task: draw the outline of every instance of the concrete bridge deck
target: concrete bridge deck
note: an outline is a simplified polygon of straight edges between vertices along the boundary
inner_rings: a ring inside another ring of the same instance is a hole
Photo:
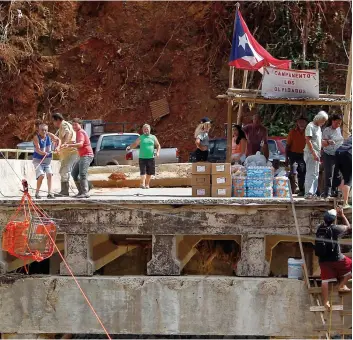
[[[63,248],[67,259],[77,275],[92,275],[97,268],[91,262],[92,242],[91,235],[128,235],[133,236],[142,235],[151,237],[152,247],[152,259],[148,265],[148,275],[180,275],[181,270],[192,253],[195,245],[204,238],[219,238],[235,240],[241,247],[241,260],[237,268],[237,275],[242,276],[269,276],[269,261],[271,249],[266,240],[269,236],[281,236],[282,240],[296,240],[296,230],[291,205],[288,199],[216,198],[194,198],[187,195],[189,188],[178,188],[176,189],[152,189],[148,190],[138,189],[120,189],[114,192],[98,192],[88,199],[61,198],[54,200],[40,200],[40,205],[50,216],[59,220],[59,234],[64,234]],[[332,207],[332,202],[322,201],[309,201],[302,199],[296,199],[296,209],[301,235],[306,236],[313,235],[324,211]],[[18,205],[18,198],[0,199],[0,225],[4,226]],[[2,271],[8,271],[6,261],[6,254],[2,255]],[[107,246],[113,247],[112,253],[120,253],[108,242]],[[67,274],[66,269],[62,268],[61,274]]]
[[[96,190],[90,199],[59,198],[54,201],[45,199],[38,202],[49,215],[60,220],[57,241],[58,248],[63,250],[67,261],[80,283],[110,333],[115,334],[178,334],[260,336],[292,336],[306,338],[312,334],[313,316],[309,311],[309,297],[302,281],[288,279],[268,278],[272,247],[280,240],[297,241],[296,232],[291,206],[288,199],[247,199],[196,198],[190,197],[191,188],[172,189],[119,189],[112,191]],[[34,334],[53,333],[72,333],[99,334],[102,330],[83,299],[63,263],[58,264],[60,275],[31,276],[12,279],[10,272],[24,264],[0,251],[0,330],[4,333],[24,334],[31,338]],[[195,245],[202,239],[234,240],[241,247],[241,257],[236,269],[237,277],[225,276],[180,276],[183,268],[195,253]],[[125,248],[111,242],[110,235],[120,238],[126,237],[150,239],[153,254],[147,265],[147,276],[107,276],[93,275],[96,270],[125,253]],[[295,203],[301,233],[305,238],[312,235],[325,210],[333,207],[333,202],[296,199]],[[0,198],[0,225],[4,226],[18,205],[19,197]],[[96,248],[102,251],[98,257]]]

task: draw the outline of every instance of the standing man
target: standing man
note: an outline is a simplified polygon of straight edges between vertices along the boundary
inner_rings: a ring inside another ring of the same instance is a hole
[[[156,137],[150,133],[151,129],[150,125],[144,123],[143,128],[143,134],[132,144],[126,148],[126,152],[140,145],[139,155],[139,159],[140,175],[141,176],[140,183],[140,188],[146,189],[150,189],[150,184],[151,176],[155,174],[155,162],[154,153],[155,147],[157,148],[156,157],[159,157],[161,147]]]
[[[336,151],[335,156],[336,161],[335,166],[342,176],[342,181],[340,187],[343,194],[344,207],[342,208],[347,209],[351,207],[348,203],[349,195],[352,179],[352,136],[351,134]]]
[[[264,156],[268,159],[269,155],[268,140],[268,133],[267,128],[263,126],[260,115],[256,113],[253,117],[253,123],[246,125],[243,129],[246,135],[247,139],[247,149],[246,156],[256,155],[256,152],[261,151],[261,146],[263,142],[263,152]]]
[[[306,165],[304,161],[304,149],[306,144],[305,135],[305,130],[307,123],[307,119],[301,115],[297,120],[296,127],[290,130],[287,138],[286,149],[286,163],[290,164],[294,187],[293,193],[295,193],[299,190],[298,196],[304,196],[305,189],[304,188],[306,169]],[[297,162],[297,174],[293,172],[293,164]]]
[[[59,152],[59,156],[61,164],[59,172],[61,177],[61,191],[55,196],[60,197],[65,196],[69,196],[69,185],[70,175],[74,165],[78,157],[77,150],[73,148],[62,148]],[[59,113],[53,113],[52,117],[55,128],[59,128],[59,138],[62,145],[74,143],[76,139],[76,135],[71,124],[64,120],[63,116]]]
[[[338,195],[337,189],[340,183],[340,179],[339,174],[335,166],[335,153],[338,148],[343,144],[344,139],[341,133],[341,126],[343,118],[341,114],[333,114],[330,118],[331,123],[323,131],[323,140],[332,140],[334,143],[323,148],[324,176],[325,177],[324,192],[323,194],[324,198],[331,197],[337,197]]]
[[[62,149],[69,148],[73,148],[78,150],[79,157],[79,161],[75,164],[71,173],[79,193],[74,197],[79,198],[89,198],[89,183],[87,177],[88,169],[90,165],[93,160],[94,156],[89,137],[87,133],[82,129],[81,120],[78,118],[73,118],[73,129],[76,133],[76,140],[74,143],[70,143],[62,145]]]
[[[324,223],[320,224],[316,232],[315,249],[315,255],[319,257],[319,263],[321,271],[322,287],[322,293],[324,305],[329,311],[331,307],[329,301],[329,283],[339,281],[339,285],[338,290],[341,292],[349,292],[350,290],[346,285],[348,281],[352,276],[352,260],[341,253],[340,246],[337,240],[346,233],[351,233],[352,229],[346,217],[341,209],[337,207],[337,211],[334,209],[327,211],[324,215]],[[344,225],[334,225],[337,216],[341,217]]]
[[[304,151],[304,160],[306,164],[305,191],[305,198],[310,199],[316,197],[316,194],[318,187],[320,160],[321,149],[322,145],[326,146],[332,143],[330,140],[322,141],[322,134],[321,127],[325,124],[328,119],[328,115],[325,111],[321,111],[314,117],[313,121],[308,124],[305,130],[305,134],[306,144]]]

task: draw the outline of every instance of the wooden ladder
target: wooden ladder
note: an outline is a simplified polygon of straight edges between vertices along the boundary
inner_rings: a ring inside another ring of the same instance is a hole
[[[331,311],[327,311],[323,304],[321,292],[321,288],[319,285],[320,280],[316,278],[309,279],[310,285],[308,289],[310,296],[311,305],[309,311],[315,313],[315,319],[319,319],[319,325],[314,327],[314,332],[320,339],[323,334],[326,339],[331,339],[331,336],[339,334],[341,339],[345,339],[345,335],[352,335],[352,328],[345,321],[345,316],[352,316],[352,310],[345,309],[344,304],[345,297],[351,298],[351,293],[340,293],[334,290],[332,285],[329,292],[330,300],[332,300]],[[347,340],[352,337],[346,337]],[[339,323],[336,323],[338,318]],[[338,296],[339,301],[336,300]]]

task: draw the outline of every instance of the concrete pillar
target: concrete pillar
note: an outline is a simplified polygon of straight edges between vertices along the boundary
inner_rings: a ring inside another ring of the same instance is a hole
[[[170,235],[152,235],[152,259],[148,262],[147,267],[147,274],[150,275],[166,275],[164,276],[180,275],[180,263],[177,258],[176,247],[176,236]]]
[[[6,260],[6,252],[5,252],[0,249],[0,274],[5,274],[7,272],[8,264]]]
[[[65,259],[72,271],[74,275],[85,276],[89,276],[93,275],[93,265],[90,256],[89,235],[85,234],[65,234]],[[60,275],[70,275],[63,261],[60,265]]]
[[[265,237],[256,235],[242,235],[241,252],[241,258],[237,265],[237,269],[236,272],[237,276],[265,276],[265,277],[269,275],[270,268],[269,264],[266,260],[265,255]]]

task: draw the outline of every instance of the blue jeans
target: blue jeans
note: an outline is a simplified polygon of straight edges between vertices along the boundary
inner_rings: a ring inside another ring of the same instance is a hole
[[[94,157],[92,156],[81,156],[79,160],[74,166],[72,171],[71,174],[75,182],[76,182],[79,180],[86,180],[87,178],[88,169]]]
[[[320,162],[314,160],[313,155],[309,152],[304,152],[304,160],[306,164],[305,186],[305,194],[307,194],[316,195],[316,194],[318,187],[319,172]]]

